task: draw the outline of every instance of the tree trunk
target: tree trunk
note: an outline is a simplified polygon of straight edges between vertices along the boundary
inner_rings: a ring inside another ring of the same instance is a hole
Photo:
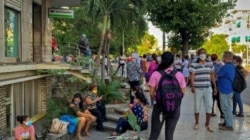
[[[188,54],[189,48],[189,40],[190,36],[188,32],[184,29],[180,29],[180,33],[182,40],[182,58],[184,58],[184,56]]]
[[[95,80],[97,76],[97,73],[99,69],[100,63],[100,56],[102,52],[104,45],[105,37],[106,27],[107,29],[108,14],[105,14],[103,18],[103,25],[102,29],[101,38],[100,44],[99,46],[97,55],[96,60],[96,65],[93,72],[93,80]]]
[[[107,34],[108,34],[106,31],[105,37],[104,41],[105,39],[102,53],[102,59],[101,74],[101,80],[104,85],[105,83],[105,73],[106,71],[104,63],[105,65],[105,58],[107,55],[107,46],[108,38]]]

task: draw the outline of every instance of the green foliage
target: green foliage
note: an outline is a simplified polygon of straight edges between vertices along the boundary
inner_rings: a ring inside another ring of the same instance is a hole
[[[157,41],[155,37],[154,36],[147,33],[145,33],[140,44],[137,46],[137,48],[139,55],[147,54],[152,53],[156,50],[157,46]]]
[[[47,108],[46,113],[47,113],[44,120],[43,119],[42,128],[42,138],[40,139],[46,139],[46,138],[48,131],[49,130],[52,123],[52,120],[55,118],[59,118],[61,115],[69,113],[68,112],[69,107],[67,101],[62,98],[50,98],[52,99],[48,99],[47,106]]]
[[[148,7],[147,5],[149,16],[149,20],[153,22],[153,24],[159,27],[165,32],[171,32],[177,35],[180,39],[179,43],[181,43],[183,53],[186,54],[188,50],[190,45],[197,48],[200,47],[196,43],[200,44],[203,43],[204,39],[208,34],[210,28],[221,21],[228,9],[233,8],[237,0],[229,0],[226,2],[221,3],[220,0],[174,0],[146,0]],[[173,45],[174,47],[179,45]]]
[[[208,54],[214,54],[214,53],[218,55],[219,57],[220,58],[221,58],[224,52],[225,51],[229,50],[229,45],[228,45],[226,40],[227,36],[223,34],[216,34],[212,36],[211,36],[210,40],[209,40],[204,43],[202,47],[206,49]]]
[[[137,118],[131,111],[128,115],[128,121],[130,125],[133,129],[135,131],[140,131],[141,129],[137,122]]]
[[[112,81],[105,84],[100,81],[102,80],[97,80],[98,91],[98,95],[101,96],[103,95],[104,102],[106,103],[110,103],[110,102],[115,100],[122,101],[123,99],[122,95],[121,94],[121,93],[117,90],[121,87],[120,82],[116,81]]]
[[[99,42],[100,30],[98,27],[98,22],[94,23],[91,19],[86,13],[86,7],[76,7],[78,8],[73,8],[75,16],[74,19],[52,19],[53,27],[52,32],[56,38],[59,45],[59,49],[62,54],[62,55],[66,55],[70,54],[77,55],[76,53],[77,45],[73,43],[77,43],[78,43],[83,33],[86,34],[88,39],[89,39],[91,49],[93,50],[97,50]],[[70,41],[72,44],[69,45]]]
[[[232,49],[234,53],[243,53],[247,52],[247,45],[243,44],[239,44],[233,43],[232,45]]]

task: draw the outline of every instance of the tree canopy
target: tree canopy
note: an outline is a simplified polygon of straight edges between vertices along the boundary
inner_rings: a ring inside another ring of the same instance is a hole
[[[206,49],[208,54],[214,54],[214,53],[218,55],[219,57],[220,58],[221,58],[225,50],[226,52],[229,48],[229,45],[228,45],[226,40],[227,36],[223,34],[216,34],[212,36],[211,37],[211,38],[204,43],[202,47]]]
[[[156,51],[157,47],[158,47],[157,45],[157,41],[155,37],[154,36],[147,33],[145,33],[144,37],[143,37],[141,42],[137,47],[137,48],[139,55],[147,54],[152,53],[155,51]]]
[[[234,7],[236,0],[229,0],[226,2],[221,2],[221,0],[160,0],[162,1],[156,0],[147,0],[148,7],[149,20],[153,22],[153,24],[159,27],[165,32],[171,32],[175,35],[172,37],[179,38],[179,42],[182,46],[183,55],[188,53],[189,47],[190,45],[194,48],[198,48],[209,34],[209,29],[221,21],[224,16],[227,12],[227,10]]]

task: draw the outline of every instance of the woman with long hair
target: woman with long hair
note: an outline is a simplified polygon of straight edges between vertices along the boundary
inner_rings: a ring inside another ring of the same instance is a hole
[[[135,96],[134,102],[131,108],[128,112],[128,113],[132,113],[136,116],[137,120],[137,124],[140,126],[140,130],[146,130],[148,126],[148,107],[147,109],[148,102],[144,94],[142,89],[138,87],[133,87],[134,96]],[[127,131],[129,128],[129,130],[133,130],[133,129],[129,123],[128,119],[125,115],[125,119],[124,117],[119,118],[119,120],[118,120],[115,132],[114,132],[110,135],[115,136],[117,136],[119,132],[120,133],[123,133]]]
[[[81,135],[82,130],[84,129],[84,135],[87,136],[91,136],[88,131],[91,125],[96,119],[84,106],[83,103],[83,99],[81,94],[80,93],[76,93],[73,98],[71,103],[70,104],[70,110],[71,110],[73,115],[77,117],[75,119],[77,123],[77,127],[76,134],[77,140],[83,140],[82,136]]]
[[[152,99],[154,104],[152,113],[151,124],[151,131],[149,140],[154,140],[158,139],[158,137],[162,128],[162,126],[165,120],[165,139],[168,140],[173,140],[173,137],[176,125],[179,119],[180,115],[180,107],[177,109],[175,113],[166,115],[164,115],[161,121],[160,117],[162,113],[162,106],[158,105],[156,101],[156,92],[159,84],[161,84],[160,81],[162,76],[160,72],[164,71],[165,73],[169,73],[175,70],[173,66],[174,60],[174,55],[170,52],[167,51],[162,54],[161,58],[161,62],[156,70],[151,76],[149,82],[151,99]],[[185,94],[186,83],[184,77],[181,72],[177,71],[175,75],[176,79],[178,82],[182,96]]]

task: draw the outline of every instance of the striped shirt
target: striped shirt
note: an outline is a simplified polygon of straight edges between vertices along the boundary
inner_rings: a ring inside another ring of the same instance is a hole
[[[211,86],[211,75],[210,77],[211,72],[214,72],[213,63],[211,62],[206,62],[204,65],[200,63],[192,63],[189,69],[189,71],[195,75],[194,78],[194,87],[197,88],[207,88]]]

